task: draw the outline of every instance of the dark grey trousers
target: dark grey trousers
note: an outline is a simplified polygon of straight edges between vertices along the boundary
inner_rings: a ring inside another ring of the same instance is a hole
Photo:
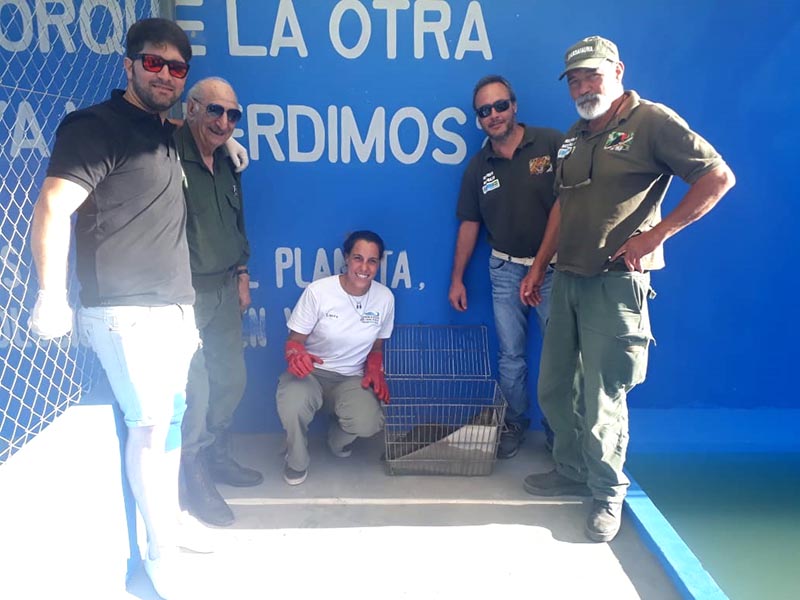
[[[213,434],[230,427],[234,412],[240,401],[246,385],[246,375],[242,339],[242,325],[236,276],[232,273],[222,286],[214,290],[197,292],[194,308],[197,327],[202,341],[202,348],[196,353],[191,362],[187,387],[187,409],[182,423],[183,453],[193,454],[213,443]]]

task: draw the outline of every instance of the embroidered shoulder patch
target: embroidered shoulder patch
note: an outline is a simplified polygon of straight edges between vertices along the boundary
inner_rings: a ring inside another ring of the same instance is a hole
[[[616,152],[626,152],[630,150],[634,136],[634,132],[628,133],[615,131],[610,133],[604,145],[604,149]]]
[[[540,175],[554,171],[553,170],[550,155],[546,155],[530,159],[529,164],[529,171],[531,175]]]

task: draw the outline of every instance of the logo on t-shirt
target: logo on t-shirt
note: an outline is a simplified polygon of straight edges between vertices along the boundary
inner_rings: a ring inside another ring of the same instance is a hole
[[[616,152],[626,152],[630,150],[632,142],[634,138],[634,132],[629,133],[615,131],[610,133],[604,145],[604,149]]]
[[[546,155],[530,159],[529,164],[529,171],[531,175],[541,175],[545,173],[549,173],[553,171],[550,155]]]
[[[492,170],[483,176],[483,182],[482,191],[484,195],[491,191],[500,188],[500,183]]]
[[[339,315],[334,312],[335,311],[330,310],[326,312],[324,316],[327,318],[334,319],[338,319]]]
[[[362,314],[360,319],[361,323],[367,324],[380,325],[380,313],[375,311],[367,311]]]

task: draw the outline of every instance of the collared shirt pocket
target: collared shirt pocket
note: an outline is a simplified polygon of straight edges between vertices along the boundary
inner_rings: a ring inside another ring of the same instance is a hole
[[[226,193],[226,197],[231,207],[238,212],[242,207],[242,202],[237,190],[234,189]]]

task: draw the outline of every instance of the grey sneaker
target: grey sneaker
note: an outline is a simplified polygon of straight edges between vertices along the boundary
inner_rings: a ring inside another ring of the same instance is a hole
[[[287,484],[292,485],[297,485],[302,484],[306,480],[307,474],[307,469],[305,470],[299,471],[292,468],[287,463],[284,468],[283,477]]]
[[[621,524],[622,502],[612,502],[599,500],[595,499],[585,527],[585,533],[590,540],[597,542],[608,542],[614,539],[618,532]]]
[[[524,490],[530,494],[540,496],[572,496],[589,497],[593,494],[585,483],[573,480],[559,473],[554,469],[549,472],[529,475],[524,480]]]
[[[525,430],[519,423],[509,422],[501,433],[497,454],[497,458],[502,459],[509,459],[515,457],[525,439]]]

